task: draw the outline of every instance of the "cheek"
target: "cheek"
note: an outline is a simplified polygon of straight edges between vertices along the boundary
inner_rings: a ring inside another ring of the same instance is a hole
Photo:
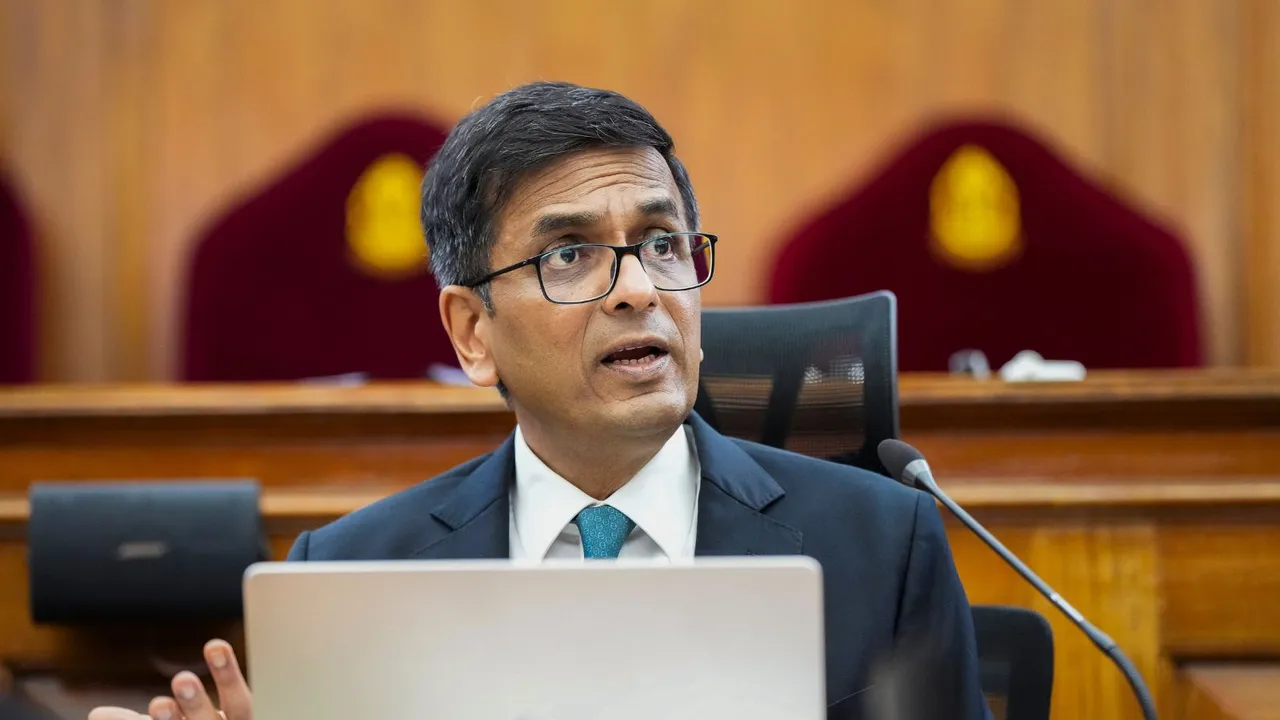
[[[696,360],[698,356],[700,347],[700,321],[701,309],[699,301],[696,297],[684,302],[673,302],[667,305],[667,311],[678,329],[685,348],[686,354]]]
[[[578,366],[582,348],[583,321],[576,306],[556,306],[543,301],[514,308],[502,324],[502,339],[496,354],[500,367],[523,372],[544,372],[551,369],[561,371]]]

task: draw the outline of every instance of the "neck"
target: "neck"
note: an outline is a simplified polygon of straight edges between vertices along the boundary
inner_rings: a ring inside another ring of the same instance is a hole
[[[584,438],[580,432],[558,432],[534,423],[520,422],[521,432],[526,442],[535,455],[553,471],[594,499],[605,500],[634,477],[663,447],[674,431],[637,437]]]

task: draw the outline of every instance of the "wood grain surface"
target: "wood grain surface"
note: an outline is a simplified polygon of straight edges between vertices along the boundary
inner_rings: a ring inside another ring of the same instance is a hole
[[[1145,675],[1165,717],[1251,718],[1280,705],[1277,689],[1262,681],[1280,668],[1280,493],[1280,372],[1096,373],[1083,383],[1015,385],[937,377],[904,377],[900,389],[903,436],[926,452],[942,485],[1082,612],[1118,641]],[[514,422],[495,392],[395,382],[350,388],[265,385],[172,387],[167,386],[39,387],[0,393],[0,660],[21,678],[55,670],[65,682],[109,678],[119,682],[154,682],[156,657],[175,663],[190,655],[208,633],[239,635],[236,627],[90,631],[35,627],[28,621],[25,552],[26,486],[34,480],[253,477],[263,484],[262,508],[276,557],[282,557],[296,535],[497,446]],[[1120,675],[1087,641],[982,544],[953,521],[948,524],[952,547],[971,602],[1032,606],[1051,620],[1057,644],[1055,718],[1138,718],[1137,709]]]

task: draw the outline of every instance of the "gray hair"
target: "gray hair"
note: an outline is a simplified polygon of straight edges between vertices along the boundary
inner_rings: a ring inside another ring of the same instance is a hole
[[[496,220],[521,178],[570,153],[593,148],[652,147],[664,157],[674,177],[691,230],[698,229],[698,206],[686,168],[674,154],[674,140],[646,109],[618,93],[557,82],[537,82],[513,88],[466,116],[453,129],[426,171],[422,191],[421,220],[430,252],[431,268],[439,286],[474,283],[490,271],[490,256],[495,240]],[[487,286],[478,288],[488,306]]]

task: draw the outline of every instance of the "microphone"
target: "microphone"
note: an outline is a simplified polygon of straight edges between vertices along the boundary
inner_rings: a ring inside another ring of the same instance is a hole
[[[1156,720],[1157,716],[1151,696],[1139,672],[1112,639],[1093,625],[942,490],[933,477],[927,461],[919,451],[907,443],[894,439],[887,439],[878,444],[878,455],[885,468],[900,482],[928,493],[934,497],[1073,623],[1119,668],[1131,687],[1141,708],[1145,720]]]

